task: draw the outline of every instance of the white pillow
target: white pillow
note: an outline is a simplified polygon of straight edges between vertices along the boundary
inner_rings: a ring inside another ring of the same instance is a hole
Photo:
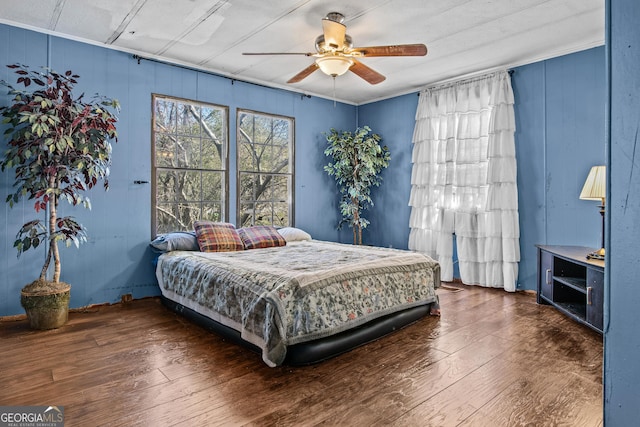
[[[309,240],[313,240],[310,234],[306,232],[301,229],[293,227],[285,227],[277,229],[278,233],[285,239],[287,243],[291,242]]]

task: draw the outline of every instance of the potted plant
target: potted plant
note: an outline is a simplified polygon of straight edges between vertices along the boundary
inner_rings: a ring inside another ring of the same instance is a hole
[[[63,200],[74,206],[80,204],[90,209],[90,199],[82,194],[102,180],[107,190],[111,150],[110,139],[118,140],[115,125],[117,118],[107,108],[119,109],[117,100],[96,95],[87,100],[82,94],[75,98],[72,92],[79,76],[69,71],[61,74],[47,68],[37,71],[20,64],[8,65],[18,75],[17,83],[25,88],[18,89],[6,82],[0,82],[7,87],[12,98],[9,105],[0,107],[0,113],[7,128],[4,133],[8,147],[0,164],[2,170],[15,168],[14,192],[8,195],[6,201],[12,207],[23,197],[32,202],[36,213],[45,212],[46,220],[35,219],[24,224],[18,232],[14,244],[18,254],[46,242],[48,247],[44,263],[38,279],[24,287],[21,292],[21,303],[25,310],[31,326],[36,329],[50,329],[62,326],[67,322],[70,285],[60,281],[61,265],[58,243],[63,242],[68,246],[87,241],[84,227],[71,216],[58,217],[58,204]],[[49,267],[53,259],[53,276],[48,278]],[[31,91],[26,90],[30,86],[35,88]]]
[[[334,176],[340,189],[341,196],[340,209],[342,216],[339,227],[346,222],[353,230],[354,244],[362,245],[362,229],[366,228],[370,222],[362,216],[362,211],[373,205],[371,197],[371,187],[379,186],[382,180],[379,173],[389,165],[390,155],[388,148],[380,145],[381,138],[378,134],[372,133],[368,126],[358,127],[355,132],[331,130],[327,136],[328,146],[324,152],[326,156],[330,156],[334,160],[323,168],[330,176]]]

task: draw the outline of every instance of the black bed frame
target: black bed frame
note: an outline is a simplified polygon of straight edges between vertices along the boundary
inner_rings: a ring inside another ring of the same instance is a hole
[[[332,336],[288,346],[284,365],[295,366],[314,364],[338,355],[377,339],[417,321],[423,317],[430,314],[432,304],[426,304],[407,309],[372,320],[358,327]],[[239,332],[227,326],[221,324],[189,308],[164,297],[161,297],[163,304],[173,311],[183,316],[197,324],[234,342],[242,345],[259,354],[262,352],[260,348],[242,339]]]

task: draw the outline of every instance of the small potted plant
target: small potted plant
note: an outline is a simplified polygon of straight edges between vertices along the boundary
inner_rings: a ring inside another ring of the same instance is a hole
[[[18,232],[13,246],[21,253],[46,242],[48,248],[43,266],[38,279],[24,287],[21,292],[21,302],[33,329],[48,329],[57,328],[67,323],[70,286],[60,281],[61,265],[58,243],[63,242],[68,246],[86,241],[86,234],[83,226],[70,216],[58,217],[58,204],[63,200],[74,206],[80,204],[90,209],[90,200],[82,194],[102,180],[107,190],[111,150],[110,140],[117,137],[115,124],[117,119],[109,109],[118,110],[119,106],[116,100],[96,95],[87,100],[82,94],[75,98],[72,92],[79,76],[69,71],[61,74],[47,68],[37,71],[20,64],[8,65],[18,75],[17,84],[25,89],[19,89],[4,81],[0,83],[9,89],[10,105],[0,107],[0,114],[3,118],[7,148],[0,164],[2,170],[15,168],[14,192],[8,195],[6,201],[12,207],[23,197],[31,201],[36,213],[45,212],[46,220],[35,219],[24,224]],[[51,260],[54,266],[52,278],[48,277]]]
[[[326,137],[328,145],[324,152],[326,156],[330,156],[334,160],[324,167],[325,171],[336,180],[341,192],[340,209],[342,217],[339,227],[346,222],[353,230],[354,245],[362,245],[362,229],[367,227],[369,221],[362,216],[362,210],[374,205],[371,196],[371,190],[373,186],[379,186],[382,180],[379,173],[389,165],[390,155],[387,146],[380,146],[381,137],[377,134],[373,133],[368,126],[358,127],[355,132],[331,130]]]

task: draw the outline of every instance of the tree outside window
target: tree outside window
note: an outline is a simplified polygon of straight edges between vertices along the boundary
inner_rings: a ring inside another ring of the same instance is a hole
[[[194,220],[226,221],[228,208],[226,204],[228,183],[228,107],[157,95],[153,95],[153,171],[154,199],[152,227],[153,235],[180,230],[192,230]]]
[[[294,134],[294,120],[290,118],[243,110],[237,110],[237,153],[238,175],[238,217],[236,226],[264,225],[287,226],[292,225],[293,211],[293,194],[294,166],[293,162]]]

